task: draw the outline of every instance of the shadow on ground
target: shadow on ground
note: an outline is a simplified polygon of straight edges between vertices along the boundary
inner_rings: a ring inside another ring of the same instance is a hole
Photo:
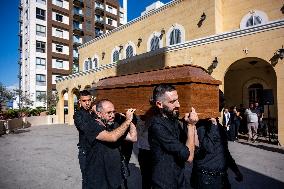
[[[272,152],[281,153],[279,154],[284,154],[284,149],[279,148],[275,147],[274,149],[274,147],[266,146],[261,144],[253,143],[253,144],[246,142],[241,142],[239,141],[240,144],[246,145],[257,148],[268,151]]]

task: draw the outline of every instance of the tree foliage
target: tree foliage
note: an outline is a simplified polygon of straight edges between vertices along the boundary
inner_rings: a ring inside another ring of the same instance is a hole
[[[13,99],[14,95],[13,92],[9,91],[6,87],[7,86],[4,86],[0,81],[0,104],[4,102],[6,102]]]

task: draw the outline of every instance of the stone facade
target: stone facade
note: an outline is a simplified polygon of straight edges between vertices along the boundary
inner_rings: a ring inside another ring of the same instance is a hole
[[[73,124],[74,91],[90,87],[102,78],[162,68],[168,66],[174,66],[184,64],[194,64],[209,70],[215,79],[222,81],[220,88],[224,93],[226,100],[226,106],[243,104],[247,107],[250,100],[260,100],[258,88],[252,87],[256,84],[264,89],[272,89],[275,103],[269,107],[271,117],[275,119],[274,123],[278,131],[280,143],[284,144],[284,120],[281,116],[284,112],[284,60],[280,59],[279,52],[284,43],[284,16],[280,9],[283,5],[283,1],[277,0],[272,1],[268,0],[226,1],[216,0],[175,0],[151,12],[109,32],[81,46],[79,50],[80,56],[80,70],[83,70],[84,62],[95,55],[99,58],[99,68],[69,76],[57,82],[57,89],[59,96],[59,101],[57,109],[60,123],[64,121],[63,114],[64,101],[62,95],[68,91],[68,123]],[[171,32],[177,28],[180,32],[180,43],[170,45]],[[155,36],[159,37],[159,48],[150,52],[151,39]],[[126,59],[126,50],[129,45],[133,47],[134,56]],[[113,63],[113,54],[116,49],[119,53],[119,61]],[[265,105],[264,118],[268,113],[268,106]],[[276,61],[271,61],[271,57],[276,57]]]

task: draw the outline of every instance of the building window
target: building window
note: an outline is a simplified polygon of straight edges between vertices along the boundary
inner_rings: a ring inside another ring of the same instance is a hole
[[[73,21],[73,28],[76,29],[82,29],[80,27],[80,23],[77,21]]]
[[[262,21],[261,17],[253,14],[254,15],[251,15],[249,19],[248,19],[246,23],[246,27],[248,27],[260,24],[262,23]]]
[[[85,61],[84,65],[84,69],[86,72],[89,68],[89,61]]]
[[[112,25],[113,21],[112,19],[108,18],[107,21],[108,21],[107,24]]]
[[[46,43],[41,41],[36,41],[36,52],[46,53],[45,52]]]
[[[113,13],[113,8],[109,6],[107,6],[107,11],[111,13]]]
[[[57,59],[56,62],[56,68],[61,69],[63,68],[63,60],[61,60]]]
[[[56,51],[61,53],[62,51],[63,53],[63,45],[58,45],[57,43],[56,47]]]
[[[46,67],[46,59],[44,58],[36,57],[36,68],[39,69],[44,69],[45,71]]]
[[[62,22],[63,20],[63,15],[61,15],[57,13],[56,14],[56,21]]]
[[[77,35],[73,35],[73,43],[81,43],[81,37]]]
[[[88,31],[92,31],[92,28],[91,21],[86,21],[86,30]]]
[[[55,78],[55,80],[58,80],[64,78],[60,75],[57,75]]]
[[[46,27],[38,24],[36,26],[36,35],[44,37],[46,36]]]
[[[47,85],[46,84],[46,76],[42,74],[36,74],[36,85],[43,86]]]
[[[36,8],[36,18],[41,20],[45,20],[45,13],[46,11],[42,9],[38,8]]]
[[[158,36],[154,36],[151,40],[150,45],[150,51],[153,51],[159,49],[159,46],[160,40]]]
[[[36,91],[36,100],[39,102],[44,102],[46,99],[46,91]]]
[[[94,58],[93,61],[94,68],[97,68],[98,66],[98,59],[96,58]]]
[[[26,18],[27,21],[29,16],[28,13],[28,8],[25,12]]]
[[[63,38],[63,30],[57,29],[56,30],[56,37]]]
[[[116,49],[113,53],[113,60],[112,58],[113,62],[115,62],[119,61],[119,51],[117,50]]]
[[[133,48],[130,44],[126,49],[126,58],[129,58],[133,56]]]
[[[46,4],[46,0],[37,0],[35,1],[42,4]]]
[[[60,7],[63,7],[63,0],[56,0],[56,5]]]
[[[92,9],[88,7],[86,7],[85,12],[85,16],[86,16],[91,18],[92,16]]]
[[[87,61],[89,62],[89,68],[90,70],[93,69],[93,66],[91,61]]]
[[[248,11],[250,12],[244,16],[243,17],[240,24],[240,28],[242,29],[253,26],[266,23],[267,21],[268,23],[268,17],[266,13],[262,11],[256,10],[250,10],[252,11]]]
[[[171,32],[170,37],[170,45],[181,43],[181,31],[179,29],[175,29]]]

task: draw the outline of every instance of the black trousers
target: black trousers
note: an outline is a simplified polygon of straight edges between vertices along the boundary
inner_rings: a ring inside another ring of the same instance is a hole
[[[151,189],[151,158],[151,154],[150,150],[140,149],[139,150],[138,159],[140,167],[141,174],[142,178],[142,189]]]
[[[86,152],[81,148],[79,148],[78,159],[79,159],[79,163],[82,175],[82,189],[85,189],[86,187],[86,172],[85,174],[86,170],[85,172],[86,168]]]

